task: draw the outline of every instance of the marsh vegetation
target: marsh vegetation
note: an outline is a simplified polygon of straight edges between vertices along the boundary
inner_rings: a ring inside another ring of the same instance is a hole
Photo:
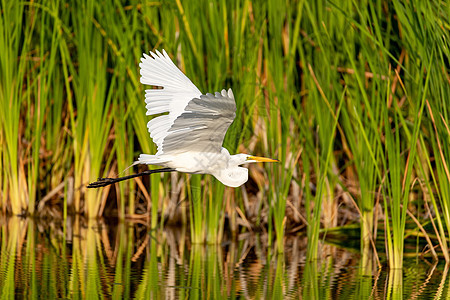
[[[163,1],[159,2],[121,1],[0,1],[0,207],[6,215],[26,215],[63,221],[75,214],[89,218],[106,217],[141,220],[150,229],[161,229],[168,223],[187,228],[192,244],[216,244],[244,233],[263,233],[268,248],[283,254],[287,236],[302,235],[307,237],[307,261],[319,258],[320,239],[332,234],[345,236],[349,229],[356,227],[363,261],[381,265],[383,261],[393,269],[402,268],[405,254],[405,240],[416,241],[416,257],[449,262],[450,211],[450,79],[449,74],[450,6],[440,1],[303,1]],[[86,189],[86,185],[100,177],[118,176],[142,153],[156,153],[147,130],[144,100],[144,86],[139,83],[138,63],[143,52],[163,48],[203,93],[232,88],[237,102],[237,116],[226,135],[224,144],[232,154],[239,152],[278,158],[282,163],[250,166],[250,181],[240,188],[227,188],[210,176],[190,175],[176,173],[139,178],[101,189]]]

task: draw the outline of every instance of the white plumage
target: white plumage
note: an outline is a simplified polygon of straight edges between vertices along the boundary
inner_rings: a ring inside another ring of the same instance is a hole
[[[164,50],[162,54],[158,51],[155,53],[150,52],[151,56],[144,54],[140,64],[141,83],[148,85],[163,87],[163,89],[146,89],[145,99],[147,111],[146,115],[152,115],[164,113],[170,113],[167,115],[163,115],[150,120],[147,125],[151,137],[157,146],[158,150],[157,154],[161,154],[163,141],[168,131],[178,116],[182,114],[189,101],[196,97],[200,97],[202,94],[199,90],[175,65]]]
[[[97,182],[91,183],[88,187],[93,188],[105,186],[120,181],[152,173],[174,171],[201,174],[211,174],[224,184],[233,187],[237,187],[248,181],[248,169],[239,166],[245,163],[258,162],[276,162],[276,160],[244,154],[230,155],[227,149],[222,147],[224,136],[235,117],[236,105],[232,89],[225,90],[211,94],[202,94],[199,90],[176,66],[164,50],[162,54],[158,51],[149,55],[143,54],[140,65],[141,83],[161,88],[158,89],[149,89],[145,90],[146,115],[160,115],[150,120],[147,125],[151,137],[157,146],[156,155],[142,154],[134,164],[148,164],[164,166],[164,169],[150,170],[137,174],[116,178],[100,178]]]
[[[141,83],[148,85],[162,87],[162,89],[147,89],[145,96],[147,115],[167,114],[158,116],[149,121],[147,126],[151,137],[157,146],[157,151],[156,155],[141,154],[135,164],[151,164],[163,166],[182,172],[202,174],[212,174],[225,185],[236,187],[241,185],[248,180],[248,170],[239,166],[245,163],[260,161],[268,162],[277,161],[271,159],[241,154],[231,156],[226,148],[222,148],[223,139],[228,128],[234,120],[236,108],[234,96],[231,89],[204,95],[200,91],[176,66],[163,49],[162,54],[158,51],[149,55],[144,54],[140,64]]]

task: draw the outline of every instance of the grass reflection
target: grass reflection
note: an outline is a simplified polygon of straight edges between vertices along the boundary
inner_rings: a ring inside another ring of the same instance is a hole
[[[20,221],[16,218],[11,218],[6,226],[3,227],[1,232],[2,234],[1,238],[2,240],[1,246],[2,253],[8,253],[8,255],[0,255],[0,266],[1,270],[0,275],[0,290],[2,296],[9,299],[15,298],[14,297],[15,286],[14,273],[16,263],[16,259],[17,247],[19,245],[20,229],[24,227],[24,222]]]
[[[0,219],[0,292],[3,297],[94,299],[99,298],[125,299],[129,298],[144,299],[234,299],[238,298],[259,299],[301,298],[306,299],[392,299],[434,297],[442,300],[448,293],[448,265],[427,265],[424,261],[412,262],[402,270],[386,272],[375,267],[377,263],[375,259],[360,259],[357,247],[351,252],[325,244],[319,244],[321,256],[316,261],[307,261],[306,256],[306,238],[286,236],[283,254],[277,251],[276,245],[268,246],[266,234],[241,234],[235,243],[226,240],[220,245],[202,245],[190,242],[188,228],[165,228],[161,230],[151,230],[149,225],[138,223],[117,223],[116,219],[110,220],[87,220],[78,217],[68,218],[65,224],[12,217]],[[386,258],[381,257],[381,264],[387,265]]]

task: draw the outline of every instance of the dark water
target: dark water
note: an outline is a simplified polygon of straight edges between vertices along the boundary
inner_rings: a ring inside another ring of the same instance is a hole
[[[390,271],[385,267],[378,269],[374,259],[364,264],[357,249],[344,250],[327,244],[321,245],[320,260],[310,263],[306,262],[306,239],[302,237],[286,237],[284,254],[274,253],[264,235],[243,234],[234,242],[225,242],[221,245],[192,245],[188,239],[189,231],[182,228],[166,228],[162,230],[150,231],[143,222],[114,224],[114,221],[87,221],[80,219],[70,219],[65,222],[12,218],[2,218],[1,222],[0,239],[1,248],[0,263],[0,294],[2,299],[25,298],[53,299],[57,298],[154,299],[222,299],[280,299],[284,298],[301,299],[448,299],[450,295],[447,276],[448,268],[443,264],[434,265],[426,260],[418,258],[407,258],[403,270]]]

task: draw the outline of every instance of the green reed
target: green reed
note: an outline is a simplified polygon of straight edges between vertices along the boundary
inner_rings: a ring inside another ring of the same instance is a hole
[[[310,132],[314,129],[316,136],[305,133],[305,139],[308,159],[312,162],[311,166],[316,177],[316,195],[312,206],[311,198],[307,196],[306,212],[308,223],[308,235],[309,239],[308,248],[309,259],[315,259],[317,256],[320,225],[323,221],[324,226],[328,228],[336,225],[336,204],[334,200],[335,187],[337,183],[337,168],[333,148],[335,140],[335,131],[338,123],[340,109],[336,109],[337,99],[342,103],[344,98],[340,86],[334,84],[337,74],[329,71],[334,65],[339,56],[330,45],[330,31],[338,30],[334,25],[335,20],[332,15],[322,16],[327,20],[327,24],[319,24],[315,16],[326,14],[321,3],[310,4],[305,2],[304,7],[304,22],[315,38],[318,46],[323,50],[316,55],[312,48],[299,44],[298,51],[305,70],[303,85],[308,92],[306,96],[308,100],[305,115],[313,116],[303,127]]]
[[[405,207],[416,207],[411,211],[421,225],[429,221],[425,212],[435,211],[434,230],[443,253],[447,253],[450,228],[449,205],[449,112],[448,60],[449,20],[447,7],[439,1],[426,2],[415,0],[407,3],[380,1],[357,4],[350,2],[268,1],[260,5],[252,2],[169,1],[147,3],[112,1],[105,4],[83,1],[68,5],[54,0],[29,2],[2,1],[0,9],[0,106],[0,185],[2,210],[14,213],[40,213],[49,205],[62,205],[65,213],[74,211],[93,216],[117,212],[120,218],[139,213],[150,213],[152,228],[164,222],[162,216],[169,200],[179,204],[175,210],[191,206],[191,215],[179,222],[190,223],[192,239],[198,242],[219,242],[225,233],[228,216],[234,234],[246,230],[242,224],[249,220],[250,228],[264,226],[269,232],[269,244],[277,241],[278,251],[282,251],[285,231],[301,224],[285,210],[305,216],[315,245],[320,229],[334,227],[340,219],[340,204],[356,203],[359,218],[348,222],[360,223],[362,252],[376,239],[377,203],[381,205],[386,222],[387,250],[394,266],[400,265],[405,223],[408,219]],[[226,136],[224,145],[232,154],[243,152],[281,159],[281,163],[250,166],[249,183],[232,191],[208,176],[194,178],[189,184],[183,179],[175,184],[165,175],[142,179],[145,191],[133,181],[121,183],[109,189],[87,191],[84,186],[98,177],[119,175],[142,153],[156,153],[145,124],[151,119],[145,115],[144,91],[147,87],[140,84],[138,63],[143,52],[163,48],[203,93],[232,88],[237,102],[236,118]],[[183,205],[184,195],[191,195],[189,204]],[[52,191],[51,201],[39,204]],[[63,194],[70,195],[71,203],[61,199]],[[151,207],[151,212],[143,212],[142,207]],[[117,204],[106,203],[116,198]]]
[[[450,132],[446,131],[448,122],[445,120],[443,115],[441,114],[441,118],[435,119],[432,107],[427,100],[427,113],[429,114],[431,122],[429,122],[428,126],[430,134],[430,139],[432,143],[432,151],[435,157],[441,157],[443,160],[436,160],[436,174],[429,171],[431,168],[430,154],[421,152],[424,158],[423,159],[425,162],[423,167],[420,163],[419,165],[422,178],[424,178],[428,175],[431,175],[433,181],[429,182],[425,182],[426,189],[431,191],[434,188],[440,192],[437,197],[432,193],[427,195],[433,207],[441,209],[436,209],[436,223],[433,223],[436,236],[438,237],[438,241],[446,262],[450,261],[448,250],[447,237],[450,231],[449,228],[450,221],[449,214],[449,200],[447,196],[449,189],[449,176],[447,163],[450,159],[448,155],[448,150],[442,146],[443,142],[447,142],[450,136]],[[423,135],[420,142],[421,148],[425,148]],[[437,131],[439,127],[441,131]],[[440,205],[438,205],[438,200]]]
[[[290,22],[293,12],[297,9],[297,5],[286,3],[282,5],[276,1],[269,1],[267,5],[269,26],[263,26],[263,32],[272,39],[264,39],[263,48],[265,60],[264,64],[267,69],[268,80],[267,87],[263,87],[268,97],[263,99],[267,107],[267,116],[264,116],[267,132],[266,134],[270,151],[263,154],[270,157],[272,152],[280,160],[280,164],[272,164],[268,166],[268,177],[269,189],[268,193],[269,215],[273,217],[278,252],[283,252],[284,246],[285,223],[286,223],[285,215],[286,203],[293,174],[299,149],[299,143],[295,143],[290,136],[297,129],[292,126],[292,120],[296,110],[293,105],[295,96],[295,78],[291,59],[294,57],[295,42],[291,42],[292,36],[298,29],[299,23]],[[285,22],[298,28],[293,29],[284,27]],[[283,35],[276,34],[280,32],[287,35],[287,41],[283,39]],[[284,19],[279,16],[286,16]],[[298,6],[303,5],[299,2]],[[294,44],[291,49],[291,43]]]
[[[55,64],[55,53],[57,53],[56,47],[50,50],[52,54],[49,59],[45,59],[46,43],[46,31],[42,30],[39,41],[39,51],[37,56],[42,60],[42,67],[36,71],[33,75],[27,78],[28,94],[27,96],[28,118],[31,122],[31,126],[27,126],[29,131],[26,135],[31,143],[31,155],[32,161],[28,166],[28,176],[27,180],[28,192],[28,209],[31,215],[34,213],[39,180],[39,155],[41,151],[41,137],[43,130],[44,117],[46,112],[49,100],[49,95],[50,83],[53,79],[52,77]],[[44,16],[37,26],[40,28],[45,28],[45,23],[49,21]],[[33,100],[30,94],[38,95]],[[56,36],[55,31],[53,31],[52,36]],[[56,43],[51,44],[56,46]]]
[[[19,214],[27,209],[26,193],[25,192],[26,186],[24,170],[21,167],[20,160],[24,159],[19,152],[24,150],[19,145],[19,134],[20,112],[22,106],[25,101],[26,97],[23,92],[27,61],[26,59],[17,60],[18,57],[27,57],[29,54],[31,41],[33,34],[36,21],[35,19],[24,18],[24,5],[18,5],[14,2],[8,1],[1,1],[2,16],[0,23],[0,43],[1,59],[0,79],[1,83],[0,90],[0,99],[1,103],[0,116],[1,135],[2,145],[2,181],[1,185],[3,197],[2,206],[10,205],[11,209],[14,214]],[[22,28],[23,23],[27,24]]]
[[[361,240],[361,250],[363,255],[368,256],[368,252],[377,237],[374,231],[374,214],[377,185],[383,180],[379,162],[384,160],[380,132],[382,111],[384,103],[377,94],[382,95],[382,91],[386,89],[385,80],[381,74],[385,74],[387,70],[384,65],[378,63],[378,61],[385,61],[384,49],[377,54],[378,48],[369,47],[364,45],[363,41],[367,40],[381,45],[384,40],[378,40],[380,36],[366,35],[359,37],[356,30],[350,30],[346,35],[342,35],[342,39],[355,40],[356,43],[345,43],[344,48],[354,74],[345,75],[345,81],[349,91],[349,99],[343,112],[342,129],[350,150],[348,154],[352,159],[357,176],[357,180],[360,188],[359,194],[355,198],[360,214]],[[359,12],[360,22],[370,19],[374,31],[380,32],[378,15],[370,16],[367,11]],[[366,63],[372,66],[373,74],[370,79],[362,67]],[[355,58],[357,42],[362,43],[361,58],[357,60]],[[355,105],[360,98],[363,105]],[[358,24],[356,20],[352,18],[351,23]],[[369,85],[365,84],[369,80]]]
[[[442,10],[438,7],[421,3],[415,3],[417,7],[413,5],[396,5],[396,10],[399,14],[399,19],[409,34],[405,37],[405,47],[412,50],[413,58],[420,60],[426,67],[428,90],[423,92],[426,99],[426,106],[422,123],[424,123],[423,136],[420,136],[420,145],[416,162],[420,176],[421,183],[424,188],[425,202],[429,199],[436,212],[436,217],[433,225],[442,252],[446,261],[449,261],[447,240],[449,231],[449,217],[448,185],[450,176],[447,167],[449,163],[448,147],[444,146],[448,143],[449,132],[448,127],[449,104],[447,100],[450,92],[447,86],[441,84],[449,78],[442,68],[448,58],[447,41],[449,34],[445,27],[449,27],[448,12]],[[423,85],[421,64],[410,64],[408,68],[415,83],[421,82],[417,85],[420,91]],[[416,18],[423,15],[420,19],[422,26],[415,29],[409,18]],[[434,22],[431,16],[436,13],[442,14],[442,21]],[[412,35],[418,35],[418,42]],[[405,92],[412,93],[408,88]],[[432,166],[431,160],[436,160]],[[424,205],[427,210],[431,209]]]
[[[424,107],[427,98],[436,99],[431,102],[441,103],[447,101],[442,99],[443,93],[447,89],[441,86],[441,65],[436,63],[442,55],[442,42],[441,37],[448,34],[430,20],[430,15],[435,12],[436,7],[417,2],[413,4],[406,4],[402,5],[395,3],[395,10],[404,29],[405,34],[403,38],[406,50],[412,57],[417,58],[416,63],[410,65],[409,61],[406,61],[409,73],[403,81],[405,94],[410,107],[406,116],[402,114],[397,102],[393,102],[397,117],[402,126],[407,143],[408,155],[403,165],[389,163],[393,168],[394,176],[399,177],[399,172],[404,173],[400,187],[399,178],[391,190],[403,198],[401,199],[392,198],[393,206],[400,206],[396,210],[392,211],[393,235],[392,248],[394,252],[389,255],[391,267],[398,268],[402,266],[404,235],[404,225],[406,218],[406,208],[408,204],[413,181],[412,175],[415,166],[424,176],[423,166],[416,167],[423,162],[415,157],[419,153],[426,157],[423,153],[424,149],[418,148],[420,135],[427,134],[423,129],[422,125],[425,114]],[[420,16],[419,20],[425,26],[420,26],[416,29],[412,29],[411,19]],[[446,159],[441,156],[434,156],[444,164]],[[396,221],[402,209],[400,224]],[[394,123],[396,134],[401,129]],[[387,142],[388,151],[393,151]],[[396,152],[402,151],[398,146]],[[443,114],[447,114],[446,110],[442,110]],[[432,193],[431,189],[424,193]],[[400,225],[395,227],[394,222]],[[414,95],[414,99],[408,98]],[[440,223],[439,214],[437,219]],[[397,170],[400,166],[401,170]],[[440,232],[442,233],[442,226]]]
[[[190,212],[191,238],[192,242],[196,244],[203,243],[205,238],[204,214],[201,184],[202,175],[197,174],[189,175],[188,192],[188,196]]]
[[[108,84],[107,77],[107,68],[108,54],[105,48],[105,42],[101,37],[101,33],[97,30],[92,21],[95,16],[96,5],[89,2],[80,3],[76,20],[76,35],[78,47],[78,59],[79,63],[74,88],[75,100],[77,104],[77,126],[75,136],[77,140],[75,151],[79,155],[78,174],[75,178],[75,184],[83,184],[91,178],[100,177],[101,166],[108,161],[105,153],[108,137],[113,119],[110,110],[115,83],[114,73]],[[100,210],[102,191],[94,190],[88,190],[86,194],[85,213],[90,216],[96,216]],[[78,115],[80,107],[83,115]]]
[[[129,99],[132,104],[138,97],[139,89],[131,95],[127,94],[127,89],[129,85],[134,85],[138,87],[136,80],[138,73],[130,81],[126,80],[130,65],[136,62],[124,54],[131,53],[134,42],[130,42],[130,37],[135,35],[137,28],[135,16],[137,12],[133,9],[129,15],[125,14],[124,7],[115,3],[104,8],[102,18],[94,23],[104,39],[107,43],[106,47],[112,54],[110,58],[117,67],[112,72],[115,79],[113,102],[111,112],[114,116],[112,130],[115,137],[115,142],[108,142],[109,149],[117,162],[116,168],[112,167],[116,174],[122,174],[135,158],[133,153],[134,143],[132,127],[128,125],[129,119],[130,107],[124,103],[123,99]],[[124,219],[126,214],[134,214],[135,197],[133,193],[127,194],[128,191],[136,188],[133,181],[119,183],[116,190],[117,202],[119,218]],[[108,26],[109,23],[117,22],[118,26]]]
[[[335,118],[334,123],[331,128],[328,128],[329,138],[328,144],[320,155],[319,162],[320,177],[317,186],[316,196],[314,202],[314,207],[312,211],[312,218],[309,219],[308,236],[308,250],[307,254],[309,262],[318,258],[318,248],[320,228],[321,212],[323,209],[323,201],[329,199],[326,194],[329,190],[326,185],[326,182],[332,158],[334,138],[336,133],[337,126],[344,98],[344,94],[341,98],[339,106],[334,117]]]
[[[207,24],[204,19],[195,18],[195,6],[184,7],[178,2],[174,12],[173,7],[156,5],[132,6],[124,7],[117,3],[103,8],[93,3],[80,3],[56,17],[61,4],[56,1],[47,4],[30,4],[31,8],[46,17],[40,19],[41,27],[52,25],[53,31],[48,33],[46,38],[41,38],[40,55],[44,56],[50,53],[50,60],[44,60],[44,67],[39,69],[34,77],[43,78],[39,72],[47,76],[45,82],[54,82],[52,89],[45,87],[41,90],[48,92],[45,99],[53,99],[48,105],[52,118],[38,118],[35,128],[30,128],[30,134],[34,134],[33,159],[28,166],[33,176],[28,178],[31,194],[36,196],[36,179],[47,172],[55,173],[46,187],[55,189],[57,181],[68,175],[74,178],[75,188],[65,192],[74,193],[73,209],[80,212],[83,207],[86,214],[93,216],[103,213],[105,193],[95,191],[86,191],[83,185],[97,177],[117,173],[110,168],[116,168],[118,173],[133,161],[133,143],[126,137],[134,130],[142,152],[153,153],[155,149],[149,138],[145,125],[149,119],[144,118],[143,89],[138,81],[136,62],[143,50],[140,45],[143,39],[146,45],[144,52],[154,48],[152,38],[166,42],[169,53],[173,53],[177,44],[173,42],[180,23],[184,26],[179,42],[186,47],[182,54],[181,68],[204,90],[213,91],[230,86],[227,82],[233,81],[243,90],[238,98],[238,116],[244,114],[248,130],[252,122],[255,102],[251,101],[260,83],[261,70],[254,70],[262,67],[260,58],[262,49],[261,37],[252,34],[264,26],[264,16],[260,13],[253,15],[251,3],[247,2],[242,8],[223,6],[223,10],[209,9],[211,20],[221,20]],[[206,54],[210,63],[206,71],[200,58],[199,47],[192,41],[193,34],[201,37],[207,25],[212,29],[209,36],[205,37],[204,43],[211,43],[214,47]],[[153,209],[152,216],[155,223],[164,197],[159,194],[159,177],[153,176],[151,196]],[[45,148],[52,153],[52,167],[45,166],[45,172],[39,172],[41,158],[36,155],[41,151],[39,133],[46,137]],[[121,183],[118,196],[119,214],[124,217],[126,183]],[[247,130],[227,138],[236,150],[239,141],[250,134]],[[159,14],[174,22],[153,23],[142,32],[142,21],[156,20]],[[213,229],[213,224],[223,223],[224,217],[217,218],[218,213],[214,213],[209,226]],[[218,198],[211,209],[216,212],[223,206]],[[128,206],[128,213],[134,213],[134,201],[132,196]],[[43,105],[39,98],[32,94],[29,99]],[[107,68],[111,61],[117,68],[113,71]],[[129,104],[125,106],[119,100],[127,97]],[[120,22],[114,22],[114,16],[118,10]],[[230,51],[231,47],[241,49],[240,53]],[[62,97],[67,97],[67,105],[62,105]],[[238,13],[235,18],[230,18],[236,8]],[[285,60],[280,53],[275,60]],[[117,168],[110,164],[117,159]],[[110,133],[116,138],[110,143]],[[235,128],[242,122],[237,118]],[[258,17],[250,23],[249,17]],[[60,61],[61,69],[54,67]],[[71,160],[75,167],[69,170]],[[33,208],[24,205],[31,213]],[[280,76],[276,84],[283,82]],[[19,110],[19,101],[14,101]],[[224,53],[220,57],[213,53]],[[70,19],[73,27],[68,27]],[[254,50],[246,52],[251,46]],[[58,130],[61,126],[67,130]],[[14,175],[15,180],[21,176]],[[208,81],[203,80],[208,75]],[[123,77],[124,72],[128,80]]]
[[[224,219],[224,213],[223,215],[224,207],[224,198],[225,186],[216,180],[214,178],[210,184],[212,189],[208,190],[207,201],[207,205],[206,220],[207,226],[206,239],[207,243],[211,244],[220,243],[223,235]]]
[[[385,50],[382,46],[376,47],[365,46],[364,41],[369,41],[378,45],[383,45],[383,39],[389,38],[390,32],[381,38],[379,34],[375,35],[366,34],[360,37],[356,30],[350,30],[343,38],[354,40],[362,45],[361,52],[362,59],[355,60],[357,43],[345,43],[344,48],[350,63],[351,70],[355,70],[354,74],[347,75],[345,80],[348,85],[349,93],[351,98],[343,112],[343,130],[346,135],[345,141],[349,146],[351,151],[348,156],[352,156],[360,189],[360,195],[355,199],[360,211],[361,243],[361,250],[364,256],[375,241],[376,235],[374,231],[374,214],[377,185],[383,180],[379,162],[384,160],[380,132],[382,110],[385,102],[380,99],[379,95],[383,95],[382,91],[386,89],[385,80],[381,74],[386,74],[387,70],[385,65],[378,63],[386,60]],[[380,33],[380,12],[378,8],[372,7],[377,14],[369,15],[368,11],[358,11],[361,22],[351,18],[351,23],[358,24],[371,20],[372,31]],[[373,73],[369,79],[361,67],[366,63],[370,65]],[[360,98],[363,105],[354,105]],[[364,83],[370,80],[369,86]],[[392,25],[388,24],[388,28]]]
[[[122,99],[117,99],[118,103],[123,106],[125,112],[122,121],[123,128],[127,128],[127,131],[123,133],[128,141],[125,145],[129,146],[121,164],[125,167],[131,164],[136,159],[138,154],[135,150],[133,144],[134,134],[136,137],[142,153],[152,154],[156,152],[156,146],[152,143],[146,126],[149,120],[145,115],[144,90],[152,87],[144,86],[139,82],[140,75],[137,63],[141,58],[143,52],[147,53],[153,49],[148,40],[151,35],[151,28],[147,27],[142,27],[142,22],[146,20],[152,20],[157,18],[157,11],[150,5],[143,6],[141,12],[135,4],[127,9],[117,2],[116,3],[109,16],[110,23],[116,18],[116,11],[120,11],[120,28],[112,28],[111,33],[107,24],[102,24],[111,40],[110,46],[117,55],[118,63],[123,64],[125,69],[125,73],[121,73],[121,79],[125,84],[125,93],[124,97],[129,100],[129,104],[123,103]],[[152,176],[149,182],[142,181],[147,187],[150,181],[151,212],[152,229],[156,227],[158,223],[158,209],[161,205],[162,196],[159,187],[161,180],[159,176]],[[122,200],[128,199],[128,214],[135,214],[135,200],[134,193],[130,192],[128,196]],[[136,189],[136,185],[130,184],[129,191]],[[124,171],[120,166],[118,172]],[[140,46],[143,41],[146,46]],[[132,56],[127,54],[132,52]]]

